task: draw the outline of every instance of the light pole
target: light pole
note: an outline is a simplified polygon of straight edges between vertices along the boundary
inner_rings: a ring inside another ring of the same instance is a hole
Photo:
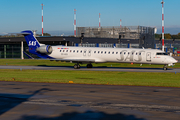
[[[164,1],[162,0],[161,5],[162,3],[162,51],[164,51]]]
[[[41,4],[42,8],[42,37],[43,35],[43,8],[44,4],[43,3]]]
[[[76,9],[74,9],[74,37],[76,37]]]

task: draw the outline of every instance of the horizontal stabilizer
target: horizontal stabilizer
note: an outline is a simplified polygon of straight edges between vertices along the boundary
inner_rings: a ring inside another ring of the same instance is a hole
[[[26,35],[30,35],[31,33],[26,32],[22,32],[19,34]]]

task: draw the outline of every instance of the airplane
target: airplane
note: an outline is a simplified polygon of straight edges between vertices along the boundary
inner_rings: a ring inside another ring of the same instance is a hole
[[[25,38],[29,48],[29,52],[36,55],[41,58],[51,60],[64,61],[68,62],[77,63],[74,65],[74,69],[78,69],[80,68],[80,64],[87,64],[87,68],[93,68],[92,63],[103,63],[108,62],[125,63],[129,63],[148,64],[155,64],[164,65],[163,69],[167,71],[167,66],[171,66],[178,62],[178,61],[173,58],[163,51],[155,49],[148,49],[128,48],[111,48],[91,47],[83,47],[63,46],[59,45],[55,46],[47,45],[39,43],[39,42],[34,36],[32,31],[28,30],[20,32]]]

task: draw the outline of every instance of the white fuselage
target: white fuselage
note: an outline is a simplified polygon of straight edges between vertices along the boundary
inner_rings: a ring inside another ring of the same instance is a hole
[[[128,62],[132,63],[149,64],[158,64],[169,65],[173,64],[177,62],[175,59],[170,56],[163,54],[164,52],[160,50],[152,49],[140,49],[122,48],[107,48],[89,47],[78,47],[60,46],[52,46],[53,50],[53,52],[48,56],[58,59],[63,59],[71,61],[71,60],[80,59],[85,62],[89,62],[91,63],[93,61],[98,63],[99,62],[123,62],[128,63]]]

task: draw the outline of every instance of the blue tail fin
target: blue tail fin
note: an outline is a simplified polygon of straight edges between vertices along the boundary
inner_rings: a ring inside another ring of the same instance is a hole
[[[26,31],[22,31],[21,34],[24,35],[24,36],[29,48],[29,52],[33,54],[37,54],[36,50],[39,46],[40,48],[40,45],[36,38],[34,36],[32,31],[28,30]]]
[[[34,36],[32,31],[26,30],[28,31],[22,31],[21,34],[24,35],[25,38],[28,45],[28,47],[32,48],[36,47],[34,48],[40,47],[40,45],[38,41]]]
[[[44,44],[40,44],[36,38],[34,36],[32,31],[28,30],[24,31],[22,31],[21,34],[24,35],[24,39],[25,38],[29,48],[29,52],[38,56],[42,58],[46,58],[44,59],[49,58],[53,58],[48,55],[49,53],[50,55],[52,51],[52,47],[50,50],[51,51],[47,51],[48,54],[47,55],[44,51],[42,52],[37,50],[41,47],[44,47],[41,49],[44,49],[49,50],[48,47],[49,49],[49,45],[43,46],[42,45]]]
[[[24,31],[22,31],[21,34],[24,35],[24,36],[29,48],[29,52],[38,56],[42,58],[51,58],[51,57],[43,53],[41,53],[37,52],[37,48],[38,48],[43,44],[40,44],[36,38],[34,36],[32,31],[28,30]]]

